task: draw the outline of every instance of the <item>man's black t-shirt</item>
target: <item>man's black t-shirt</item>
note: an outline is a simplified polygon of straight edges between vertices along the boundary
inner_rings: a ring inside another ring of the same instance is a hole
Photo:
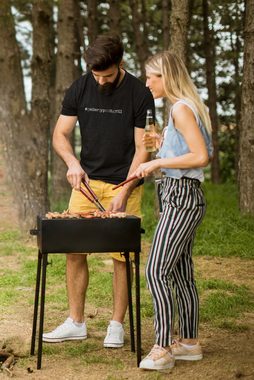
[[[135,152],[134,131],[134,127],[140,128],[144,128],[147,108],[154,110],[154,101],[151,93],[142,82],[127,72],[125,72],[125,76],[118,87],[114,91],[111,95],[101,94],[98,89],[96,81],[91,73],[86,74],[75,81],[67,91],[63,103],[61,114],[69,116],[77,116],[79,121],[81,136],[81,165],[91,179],[96,179],[115,184],[125,180]]]

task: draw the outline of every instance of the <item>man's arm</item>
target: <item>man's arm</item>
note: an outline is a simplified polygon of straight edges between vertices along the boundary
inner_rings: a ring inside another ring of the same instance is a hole
[[[128,173],[127,178],[131,176],[139,166],[140,164],[145,162],[149,160],[150,154],[146,150],[142,140],[144,133],[145,132],[143,128],[134,128],[135,149],[135,153]],[[128,199],[131,194],[132,190],[136,187],[136,185],[139,180],[135,180],[130,182],[123,186],[121,190],[112,201],[109,210],[112,211],[125,211]]]
[[[86,180],[88,180],[87,176],[80,164],[74,153],[70,140],[71,135],[77,121],[77,116],[70,116],[60,115],[56,124],[53,135],[53,146],[56,152],[63,160],[66,164],[68,169],[66,174],[68,181],[72,187],[78,190],[80,189],[80,186],[82,177],[85,177]]]

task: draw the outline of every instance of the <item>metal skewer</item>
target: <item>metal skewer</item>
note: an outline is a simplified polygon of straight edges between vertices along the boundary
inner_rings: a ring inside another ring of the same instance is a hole
[[[133,176],[124,181],[120,183],[114,187],[113,188],[112,190],[114,190],[124,185],[129,182],[134,180],[138,178],[137,176]]]
[[[86,179],[83,179],[81,180],[87,190],[90,194],[89,194],[82,188],[80,188],[81,193],[90,201],[95,204],[96,207],[101,211],[105,211],[105,209],[101,203],[100,202],[97,196],[86,181],[84,180]]]

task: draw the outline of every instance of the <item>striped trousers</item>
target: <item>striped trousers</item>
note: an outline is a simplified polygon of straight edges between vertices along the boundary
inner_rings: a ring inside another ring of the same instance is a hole
[[[195,232],[204,215],[206,206],[203,193],[200,187],[199,181],[185,178],[177,179],[166,177],[162,183],[161,198],[163,210],[155,232],[146,268],[146,276],[149,289],[152,295],[155,315],[154,324],[157,344],[163,347],[170,346],[173,334],[174,312],[174,290],[179,316],[179,336],[186,339],[197,338],[198,333],[199,311],[199,301],[196,287],[194,279],[192,255],[192,250]]]

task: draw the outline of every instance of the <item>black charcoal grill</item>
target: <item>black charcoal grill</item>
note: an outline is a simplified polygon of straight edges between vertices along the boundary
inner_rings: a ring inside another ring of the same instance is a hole
[[[102,218],[80,219],[58,218],[60,219],[49,219],[39,216],[37,218],[37,228],[29,232],[37,236],[38,252],[38,257],[34,309],[33,324],[31,346],[31,355],[35,355],[35,343],[39,301],[39,293],[41,288],[38,344],[37,369],[41,369],[42,353],[42,339],[44,319],[45,294],[46,286],[46,274],[48,262],[48,254],[79,253],[91,253],[122,252],[126,260],[126,270],[128,289],[129,312],[131,347],[131,351],[135,353],[135,341],[132,300],[130,267],[129,252],[135,252],[135,278],[136,300],[136,345],[137,365],[138,367],[141,359],[141,338],[140,315],[140,291],[139,256],[141,249],[141,219],[135,216],[129,216],[122,218]]]

